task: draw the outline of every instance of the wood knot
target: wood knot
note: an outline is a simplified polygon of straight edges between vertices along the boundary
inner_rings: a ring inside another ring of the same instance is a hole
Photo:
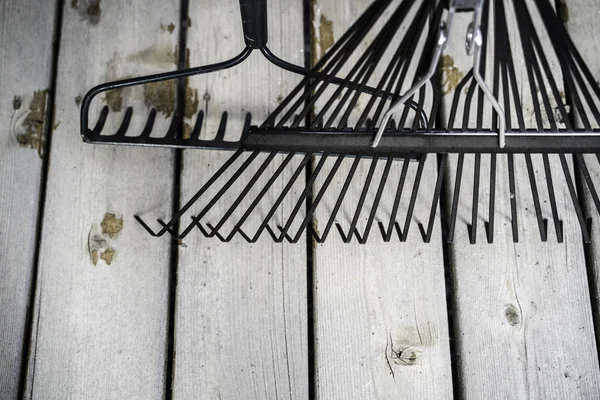
[[[504,313],[507,320],[511,326],[515,326],[521,322],[521,316],[519,311],[516,307],[512,305],[508,305],[505,309]]]

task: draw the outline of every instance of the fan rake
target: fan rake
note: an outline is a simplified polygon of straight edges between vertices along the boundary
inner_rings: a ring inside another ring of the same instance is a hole
[[[449,243],[454,240],[466,154],[474,154],[470,233],[470,243],[476,243],[482,162],[489,159],[486,235],[489,244],[494,240],[497,195],[510,197],[510,218],[514,241],[518,241],[518,214],[515,179],[517,160],[524,160],[541,241],[548,240],[548,222],[541,205],[548,201],[558,243],[564,241],[551,165],[559,166],[585,242],[590,242],[590,217],[585,215],[573,176],[576,172],[600,214],[600,201],[591,170],[600,168],[600,89],[548,0],[375,0],[310,71],[277,58],[267,47],[266,1],[240,1],[246,46],[238,56],[221,63],[104,84],[91,89],[82,103],[81,131],[85,142],[100,143],[233,150],[233,154],[170,221],[158,220],[159,228],[154,230],[138,215],[137,219],[152,236],[172,235],[180,240],[196,229],[204,236],[228,242],[238,237],[254,243],[265,233],[276,242],[298,242],[306,231],[316,242],[324,242],[335,227],[344,242],[366,243],[375,225],[386,242],[397,236],[400,241],[407,241],[417,202],[426,202],[429,211],[427,220],[418,224],[423,241],[431,240],[446,176],[454,183],[449,215],[443,219],[443,236]],[[204,116],[200,111],[190,135],[182,136],[182,116],[176,113],[165,136],[151,135],[157,110],[152,109],[141,135],[132,135],[128,131],[133,109],[127,109],[119,129],[113,135],[102,132],[109,110],[105,106],[94,128],[87,127],[92,98],[108,90],[218,71],[239,65],[256,49],[275,65],[303,76],[302,80],[260,124],[254,124],[249,113],[236,140],[224,140],[228,116],[224,112],[215,139],[201,139]],[[443,112],[442,74],[439,66],[458,12],[473,12],[473,21],[466,30],[466,52],[473,59],[472,67],[456,85],[448,112]],[[430,197],[424,198],[420,192],[427,159],[437,165],[434,188]],[[497,193],[498,165],[507,165],[508,193]],[[184,216],[201,200],[205,204],[187,225],[176,231]],[[314,215],[327,207],[325,228],[320,232],[313,224]],[[348,207],[347,193],[351,187],[360,187],[360,197]],[[211,222],[206,218],[227,199],[228,206]],[[384,218],[380,215],[382,198],[393,194]],[[291,202],[290,212],[275,223],[284,202]],[[534,165],[539,158],[543,166],[544,180],[536,177]],[[447,166],[453,154],[458,158],[453,174]],[[517,81],[518,64],[524,62],[525,74]],[[531,110],[524,110],[523,97],[531,98]],[[340,221],[347,214],[351,223],[346,229]],[[249,229],[251,219],[259,218],[258,228]],[[330,206],[323,205],[326,196],[335,199]],[[304,183],[300,181],[308,167],[311,171]],[[543,24],[533,23],[535,14]],[[278,186],[285,175],[285,184]]]

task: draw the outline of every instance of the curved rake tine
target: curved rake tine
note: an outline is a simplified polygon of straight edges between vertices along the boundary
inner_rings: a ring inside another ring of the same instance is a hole
[[[134,217],[147,232],[151,235],[155,237],[159,237],[163,235],[167,230],[168,229],[164,229],[157,232],[153,231],[145,222],[142,218],[137,215],[134,215]]]
[[[403,164],[400,179],[399,179],[395,197],[394,202],[390,216],[390,220],[388,226],[387,233],[384,229],[382,232],[384,242],[389,242],[393,231],[393,224],[396,223],[396,218],[399,207],[407,174],[409,165],[409,159],[408,157],[403,160]],[[383,227],[383,223],[379,221],[380,229],[384,228]]]
[[[496,185],[496,167],[497,155],[492,152],[490,162],[490,188],[488,216],[488,221],[484,225],[486,230],[488,245],[493,243],[494,230],[495,214],[495,207]]]
[[[183,78],[195,75],[199,75],[233,67],[239,64],[247,58],[253,51],[252,47],[246,46],[241,53],[230,59],[222,62],[201,66],[174,71],[121,80],[107,83],[96,86],[87,92],[82,101],[80,113],[81,118],[80,131],[84,141],[88,141],[94,137],[88,137],[89,133],[88,123],[89,121],[89,110],[92,100],[100,93],[115,89],[174,79]]]
[[[319,236],[312,225],[313,224],[309,224],[307,227],[307,230],[309,233],[317,243],[324,243],[324,237]]]
[[[296,153],[289,153],[282,163],[268,181],[241,218],[227,238],[230,239],[235,235],[237,231],[241,231],[241,227],[271,187],[281,174],[285,168],[289,163],[295,154]],[[249,237],[248,239],[249,243],[250,241]]]
[[[271,163],[273,159],[277,153],[272,151],[265,159],[261,165],[254,174],[229,208],[224,214],[215,227],[216,228],[212,228],[207,224],[212,231],[215,232],[219,230],[226,222],[231,216],[245,198],[246,196],[254,186],[260,177]]]
[[[552,176],[548,154],[543,154],[543,159],[546,181],[549,194],[550,203],[557,237],[557,243],[563,243],[563,221],[559,218],[553,183]]]
[[[218,201],[222,197],[244,172],[251,163],[255,160],[259,153],[258,151],[254,151],[235,172],[221,188],[213,197],[210,201],[201,211],[198,215],[192,218],[193,222],[184,230],[185,235],[195,226],[197,221],[198,221],[207,214],[210,210]]]
[[[195,140],[193,141],[199,140],[204,118],[204,111],[200,110],[197,115],[197,119],[193,129],[190,135],[190,140]]]
[[[222,113],[222,114],[218,130],[216,135],[214,139],[214,141],[222,142],[224,140],[224,136],[227,124],[228,117],[228,113],[226,111]]]
[[[233,163],[243,152],[243,149],[239,148],[224,164],[195,194],[177,213],[166,226],[159,231],[155,232],[149,228],[139,216],[135,216],[136,220],[153,236],[161,236],[170,228],[172,228],[181,217],[202,195]],[[187,226],[190,230],[194,227],[193,223],[191,226]],[[183,234],[187,235],[190,231],[186,230]]]
[[[86,131],[84,134],[84,141],[87,137],[87,133],[91,134],[93,136],[98,136],[102,130],[105,124],[109,110],[109,106],[104,106],[101,112],[98,120],[93,130],[90,131],[86,129]]]
[[[576,158],[582,171],[584,178],[589,190],[591,196],[598,212],[600,213],[600,199],[599,197],[590,173],[587,166],[582,154],[576,154]],[[599,161],[600,163],[600,158]]]
[[[452,243],[454,238],[454,234],[457,216],[458,206],[462,177],[463,166],[464,160],[464,153],[460,153],[458,158],[457,169],[455,180],[455,184],[451,214],[451,219],[447,236],[447,242]]]
[[[178,236],[177,232],[175,232],[175,230],[170,227],[167,226],[167,222],[166,224],[162,219],[157,219],[157,222],[162,226],[167,228],[167,232],[175,239],[182,239],[183,237]]]
[[[372,159],[370,167],[367,176],[363,185],[363,189],[358,203],[347,235],[344,234],[340,224],[336,222],[336,226],[342,238],[345,243],[349,243],[352,237],[353,233],[358,234],[355,230],[361,212],[374,174],[379,156],[375,155]]]
[[[157,112],[156,108],[152,108],[150,112],[149,116],[143,130],[140,135],[140,137],[149,137],[152,131],[155,120],[157,113]]]
[[[242,237],[244,239],[249,243],[254,243],[256,242],[258,238],[253,238],[255,239],[250,238],[243,230],[239,229],[238,230],[234,232],[239,233]]]
[[[405,219],[403,236],[401,237],[401,241],[406,242],[411,222],[420,186],[422,175],[427,158],[428,154],[426,153],[420,156],[419,162],[414,182],[409,205]]]
[[[479,200],[480,174],[481,164],[481,154],[476,152],[475,157],[474,173],[473,184],[473,189],[472,210],[471,223],[468,227],[468,231],[470,244],[476,244],[477,238],[477,223]]]
[[[343,155],[339,155],[334,165],[331,169],[317,195],[313,200],[310,208],[307,212],[306,216],[302,222],[297,232],[292,240],[289,241],[292,243],[297,243],[306,227],[309,226],[315,211],[318,205],[322,199],[341,164],[345,156]]]
[[[231,240],[228,240],[224,237],[218,232],[218,228],[216,228],[209,223],[207,223],[207,226],[210,230],[210,236],[206,235],[208,237],[216,237],[223,242],[228,242]],[[202,232],[204,235],[206,231],[202,228],[199,222],[197,222],[197,225]]]
[[[422,235],[424,243],[430,243],[431,238],[433,230],[434,222],[437,211],[439,200],[441,195],[442,185],[446,167],[447,161],[447,155],[445,154],[440,158],[440,162],[436,184],[430,212],[427,230],[425,231],[423,224],[419,223],[418,225]]]
[[[378,207],[384,190],[385,186],[394,158],[390,156],[387,160],[385,166],[380,182],[371,210],[364,232],[362,237],[358,235],[358,231],[356,234],[360,244],[366,244],[376,213]]]
[[[533,198],[536,217],[539,229],[542,242],[547,242],[547,219],[543,218],[538,190],[535,175],[533,168],[531,156],[530,154],[525,154],[525,157],[529,180]]]
[[[261,234],[264,229],[267,229],[269,220],[270,220],[285,198],[295,182],[302,171],[304,171],[307,164],[312,157],[312,153],[306,153],[302,161],[298,166],[278,197],[269,211],[253,237],[253,241],[256,241]],[[270,234],[275,232],[271,230]]]
[[[123,120],[119,128],[115,134],[114,135],[114,136],[119,137],[125,136],[126,133],[129,127],[133,111],[132,107],[127,107]]]
[[[288,234],[287,233],[292,224],[295,219],[297,214],[305,203],[308,194],[312,192],[313,185],[327,159],[330,155],[326,153],[322,155],[322,156],[319,162],[313,171],[308,181],[306,182],[305,187],[298,199],[297,202],[289,216],[284,228],[282,229],[281,238]],[[298,239],[300,236],[298,234]]]
[[[586,219],[585,219],[580,205],[578,199],[576,191],[575,186],[571,177],[569,168],[567,163],[566,158],[564,153],[559,153],[561,164],[566,181],[569,192],[582,232],[583,239],[585,243],[590,243],[590,234]]]
[[[277,243],[282,243],[285,236],[285,234],[281,234],[280,236],[275,233],[269,225],[267,225],[266,224],[265,229],[271,237],[274,242]]]
[[[182,121],[177,112],[176,111],[172,119],[166,134],[165,133],[164,138],[167,138],[176,139],[178,136],[180,124]]]

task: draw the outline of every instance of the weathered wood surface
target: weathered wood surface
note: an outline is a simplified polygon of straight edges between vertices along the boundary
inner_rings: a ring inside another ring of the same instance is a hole
[[[172,191],[172,152],[168,150],[96,146],[83,144],[79,136],[79,104],[86,91],[94,85],[112,79],[174,68],[173,54],[177,40],[177,31],[170,32],[167,25],[178,20],[179,2],[174,0],[138,3],[86,1],[65,1],[57,81],[55,128],[53,133],[35,305],[32,340],[29,359],[26,397],[46,399],[65,398],[161,398],[165,395],[170,241],[153,239],[133,220],[133,215],[146,212],[163,216],[169,215]],[[157,99],[152,92],[126,90],[99,98],[91,123],[95,123],[100,104],[108,103],[112,111],[105,129],[116,130],[126,105],[133,104],[135,110],[130,129],[141,131],[148,112],[145,104],[155,104]],[[158,117],[155,129],[166,129],[168,121]]]
[[[562,3],[564,12],[563,17],[570,35],[594,77],[600,77],[600,45],[597,34],[597,22],[600,15],[600,3],[592,0],[568,1]],[[587,215],[592,216],[592,241],[588,248],[589,252],[588,266],[591,276],[590,280],[592,299],[595,304],[597,313],[600,306],[600,289],[600,217],[590,194],[586,190],[585,197]],[[600,170],[594,160],[594,155],[584,156],[597,191],[600,180]],[[596,314],[596,337],[600,339],[600,316]],[[575,120],[580,121],[577,115]]]
[[[266,233],[256,244],[249,244],[238,236],[229,243],[222,243],[216,239],[205,239],[196,228],[182,243],[179,249],[175,330],[174,398],[221,398],[225,399],[268,398],[304,399],[308,397],[308,363],[306,277],[306,240],[302,238],[298,244],[274,244]],[[198,95],[200,109],[206,111],[202,137],[211,138],[216,134],[222,112],[228,111],[228,125],[226,138],[239,136],[246,113],[251,111],[254,124],[261,123],[287,93],[298,83],[300,78],[268,63],[257,50],[240,66],[204,77],[197,76],[190,79],[189,86],[195,93],[187,93],[188,107]],[[238,54],[244,47],[238,1],[190,2],[191,27],[188,32],[189,61],[192,66],[221,61]],[[269,34],[269,47],[275,54],[292,63],[302,66],[304,58],[302,2],[284,0],[268,2]],[[202,151],[184,151],[180,201],[186,202],[232,154],[228,152]],[[216,224],[265,158],[262,154],[202,222]],[[278,155],[238,209],[245,209],[284,158]],[[285,171],[261,204],[271,204],[291,173]],[[182,221],[183,229],[213,195],[213,190]],[[274,220],[290,213],[294,204],[287,198]],[[251,218],[243,227],[256,230],[259,221]],[[268,209],[259,205],[257,215],[265,215]],[[235,170],[235,165],[225,175],[229,178]]]
[[[498,156],[496,184],[496,225],[493,245],[488,245],[483,222],[488,220],[490,157],[482,156],[477,245],[470,245],[467,225],[471,220],[471,207],[474,178],[474,155],[466,155],[454,242],[450,247],[452,278],[459,393],[466,399],[479,399],[491,394],[498,398],[597,398],[600,394],[598,363],[581,235],[558,156],[550,155],[550,161],[559,215],[563,222],[564,244],[557,243],[547,192],[541,155],[533,155],[533,168],[542,201],[542,210],[548,221],[548,242],[542,244],[535,216],[531,190],[523,155],[515,155],[516,200],[519,224],[519,243],[512,243],[510,197],[506,156]],[[454,56],[454,64],[447,66],[446,73],[467,72],[473,61],[464,52],[464,35],[472,15],[458,14],[454,22],[454,33],[445,54]],[[512,45],[513,55],[527,126],[535,123],[532,114],[532,95],[522,79],[527,78],[520,45]],[[452,157],[449,170],[447,204],[452,204],[458,157]],[[512,43],[518,43],[518,27],[513,23],[509,28]],[[445,108],[449,110],[454,90],[445,97]],[[559,69],[556,59],[549,58],[555,72]],[[535,9],[534,1],[527,1],[527,7]],[[484,118],[492,118],[489,105]],[[507,13],[514,13],[512,6],[507,6]]]
[[[376,220],[366,245],[359,245],[355,237],[350,244],[344,244],[334,226],[326,242],[314,245],[315,379],[316,394],[319,399],[349,398],[363,399],[378,398],[452,398],[452,387],[443,258],[439,218],[436,222],[431,244],[423,244],[417,222],[427,222],[435,179],[435,157],[430,157],[425,166],[419,195],[407,242],[401,244],[395,233],[390,243],[383,242]],[[371,2],[367,1],[316,1],[312,11],[314,60],[322,56],[332,41],[338,39]],[[363,159],[357,170],[336,220],[347,231],[362,191],[371,162]],[[324,230],[338,195],[354,160],[347,159],[340,167],[315,215],[316,230]],[[387,226],[400,173],[402,162],[398,159],[391,168],[386,189],[378,209],[378,218]],[[364,209],[370,210],[386,162],[379,160]],[[417,165],[411,163],[400,210],[406,210]],[[350,127],[366,104],[361,99],[349,121]],[[357,226],[360,233],[364,232],[368,210]],[[375,83],[384,71],[378,68],[372,78]],[[407,211],[401,211],[397,219],[402,222]],[[352,59],[347,63],[346,72],[354,65]],[[394,8],[393,4],[386,13],[386,20]],[[406,79],[409,86],[414,68]],[[332,161],[323,168],[332,168]],[[397,41],[389,47],[396,49]],[[317,113],[323,101],[317,104]]]
[[[54,2],[50,1],[39,4],[35,1],[0,2],[0,187],[2,191],[0,195],[0,305],[0,378],[0,398],[10,399],[17,398],[28,307],[33,275],[36,244],[39,191],[42,160],[39,154],[42,136],[49,123],[46,119],[47,91],[50,87],[55,8]],[[27,34],[23,34],[23,29],[27,29]]]

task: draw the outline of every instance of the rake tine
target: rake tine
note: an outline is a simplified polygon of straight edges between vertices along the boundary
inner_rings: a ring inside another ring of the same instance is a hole
[[[481,155],[480,153],[475,154],[474,176],[473,191],[472,212],[472,216],[471,225],[467,228],[469,228],[469,234],[470,244],[476,244],[477,228],[478,207],[479,203],[479,191],[480,177]]]
[[[581,154],[576,154],[576,157],[583,174],[584,178],[589,190],[597,210],[600,214],[600,199],[597,192],[584,158]],[[600,163],[600,157],[599,160]]]
[[[355,232],[356,225],[360,216],[360,213],[362,209],[367,196],[369,187],[376,168],[379,157],[377,155],[372,158],[371,165],[364,183],[360,198],[352,220],[348,234],[344,237],[342,229],[339,223],[336,225],[344,242],[349,243],[352,237],[353,232]]]
[[[546,180],[547,185],[549,194],[550,202],[556,234],[558,243],[563,243],[563,222],[559,219],[558,213],[555,195],[554,188],[548,154],[543,154],[543,158]]]
[[[209,227],[212,230],[216,232],[221,228],[230,217],[238,206],[245,198],[248,193],[256,183],[260,177],[264,172],[271,162],[277,153],[272,151],[267,158],[263,162],[241,192],[236,199],[217,224],[214,229]]]
[[[383,224],[379,222],[381,232],[383,236],[384,242],[389,242],[391,238],[393,232],[393,228],[396,218],[403,191],[404,186],[408,170],[409,164],[409,158],[407,157],[403,159],[403,164],[400,177],[398,184],[390,218],[388,226],[387,231],[383,230]]]
[[[578,200],[575,187],[570,175],[570,173],[566,159],[564,153],[560,153],[559,155],[562,167],[564,173],[568,188],[573,204],[582,232],[583,239],[585,243],[590,243],[590,232],[588,231],[588,227]]]
[[[484,224],[486,229],[488,245],[493,243],[494,230],[495,214],[495,205],[496,183],[496,167],[497,155],[492,152],[490,162],[490,191],[489,206],[488,221]]]
[[[307,228],[308,232],[312,235],[313,239],[318,243],[324,243],[324,238],[318,235],[314,228],[313,228],[312,224],[311,224],[307,226]]]
[[[162,236],[166,231],[166,229],[162,230],[158,232],[153,231],[145,222],[140,216],[136,215],[134,215],[134,217],[151,236],[157,237]]]
[[[119,137],[125,136],[126,133],[128,129],[131,119],[133,111],[132,107],[127,107],[123,120],[119,128],[115,134],[114,135],[114,136]]]
[[[452,244],[453,240],[457,216],[458,204],[460,193],[462,174],[464,159],[464,153],[460,153],[459,155],[455,180],[455,187],[454,191],[452,208],[451,213],[451,218],[448,232],[447,237],[447,242]]]
[[[389,174],[394,158],[390,156],[387,160],[375,198],[372,207],[366,226],[365,230],[363,234],[362,239],[359,237],[358,232],[356,234],[361,244],[365,244],[368,238],[377,209]]]
[[[105,124],[109,110],[109,106],[103,106],[103,107],[98,120],[94,128],[91,132],[93,136],[99,136]]]
[[[273,184],[278,178],[289,163],[295,154],[296,153],[289,153],[282,163],[268,181],[261,191],[254,200],[245,213],[240,219],[228,237],[229,240],[234,236],[236,232],[241,230],[241,227],[246,220]]]
[[[197,119],[189,139],[195,141],[199,140],[202,127],[204,118],[204,111],[200,110],[197,115]]]
[[[527,153],[525,157],[529,180],[533,198],[535,211],[538,225],[542,242],[547,242],[547,219],[543,218],[541,210],[539,195],[536,182],[535,175],[533,169],[531,155]]]
[[[419,227],[422,234],[423,239],[425,243],[429,243],[431,239],[433,229],[434,221],[441,193],[442,186],[447,160],[447,153],[441,156],[439,168],[433,199],[429,217],[427,231],[425,232],[422,224],[419,222]]]
[[[282,243],[284,239],[285,235],[283,232],[279,237],[268,224],[267,226],[266,224],[265,229],[271,237],[272,239],[275,243]]]
[[[177,111],[176,110],[175,114],[172,119],[168,130],[164,137],[165,138],[169,138],[173,139],[177,138],[178,134],[178,129],[180,125],[179,123],[181,119],[178,115]]]
[[[516,193],[515,180],[514,163],[514,159],[513,154],[508,154],[508,162],[509,184],[510,197],[511,211],[511,222],[513,237],[513,242],[517,244],[519,240],[518,233],[518,217],[516,203]]]
[[[174,239],[181,239],[183,238],[178,236],[176,231],[173,229],[169,227],[168,226],[167,231]],[[161,226],[166,227],[167,227],[167,224],[161,219],[157,219],[157,221]]]
[[[222,113],[222,118],[221,116],[220,124],[215,137],[214,140],[220,142],[224,141],[224,136],[227,124],[228,117],[228,113],[226,111]]]
[[[243,240],[244,239],[249,243],[255,243],[257,240],[257,238],[253,239],[250,238],[243,230],[239,229],[235,232],[238,233],[242,236]]]
[[[228,240],[224,237],[218,232],[218,228],[216,228],[209,223],[206,224],[210,231],[211,231],[207,237],[216,237],[223,242],[228,242],[231,240]],[[201,226],[198,222],[198,227],[202,230]]]
[[[360,155],[356,156],[348,174],[345,181],[339,196],[333,209],[325,229],[321,237],[321,243],[328,237],[329,232],[332,227],[336,216],[339,210],[344,199],[350,184],[355,173],[359,163],[362,158]]]
[[[144,128],[139,136],[142,137],[149,137],[152,131],[155,120],[156,115],[158,111],[154,108],[152,108],[150,112],[149,116],[144,127]]]
[[[307,212],[307,214],[293,239],[289,242],[295,243],[299,240],[303,231],[309,224],[316,209],[318,205],[322,199],[341,164],[345,156],[343,155],[339,155],[334,165],[330,171],[327,177],[319,191],[317,195],[313,200],[310,208]]]
[[[212,199],[202,210],[197,216],[192,218],[193,222],[184,230],[184,234],[188,234],[194,227],[196,222],[200,220],[214,205],[220,198],[233,184],[254,160],[260,152],[256,151],[251,154],[249,158],[245,160],[243,164],[236,171],[232,176]],[[211,179],[210,183],[212,184],[222,173],[225,169],[223,166]],[[185,206],[191,206],[191,201]],[[239,152],[241,153],[241,148],[236,154]]]
[[[407,240],[410,224],[414,210],[418,193],[420,186],[423,171],[425,163],[427,159],[427,153],[421,155],[418,166],[416,174],[410,201],[405,220],[404,230],[400,239],[403,243]],[[398,232],[400,232],[399,225],[397,228]]]
[[[312,190],[313,185],[323,166],[326,160],[329,156],[329,154],[323,154],[319,162],[312,173],[308,181],[305,186],[305,188],[299,198],[286,223],[284,228],[281,229],[282,233],[281,234],[282,239],[286,235],[297,214],[305,203],[305,201],[308,195]]]
[[[271,218],[274,214],[281,203],[284,199],[298,177],[305,167],[312,156],[312,153],[306,153],[306,154],[302,161],[298,166],[275,202],[259,227],[253,238],[255,242],[261,234],[264,229],[268,229],[270,234],[273,233],[272,237],[276,238],[273,231],[268,227],[268,223]]]

